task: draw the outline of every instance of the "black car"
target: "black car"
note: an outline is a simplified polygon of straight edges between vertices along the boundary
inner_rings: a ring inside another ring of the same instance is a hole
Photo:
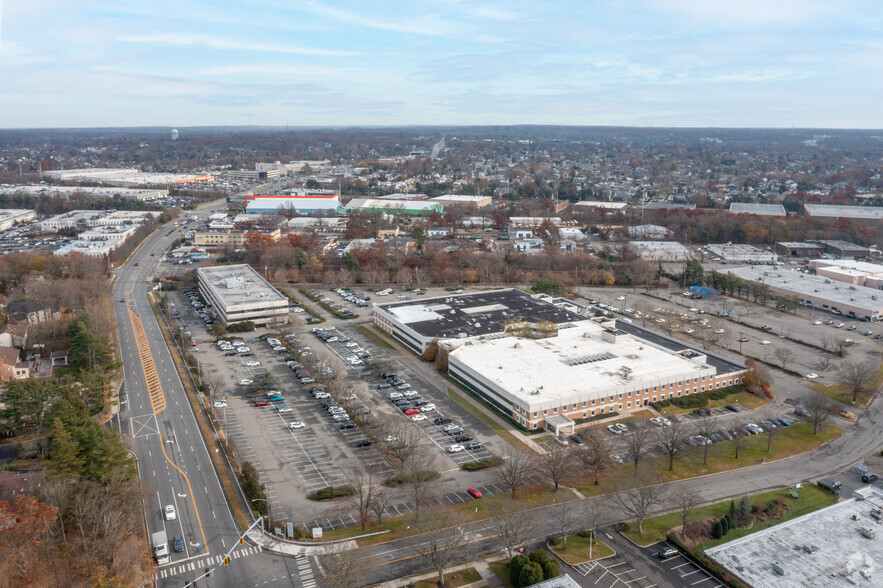
[[[738,406],[732,405],[729,405],[725,406],[726,409],[735,413],[740,412],[740,410]]]
[[[448,430],[444,431],[447,435],[452,436],[458,435],[463,433],[463,429],[460,427],[455,427],[455,428]]]
[[[452,422],[452,418],[445,416],[441,416],[434,419],[434,424],[439,425],[450,423]]]
[[[459,443],[463,443],[474,440],[473,439],[473,437],[467,434],[458,434],[454,439],[455,442]]]
[[[175,535],[173,541],[173,548],[175,552],[183,552],[185,547],[183,537],[180,535]]]
[[[467,451],[471,451],[476,450],[483,448],[483,444],[479,442],[475,441],[470,441],[464,445],[464,447]]]
[[[369,439],[363,439],[356,442],[355,442],[354,446],[358,448],[359,447],[366,447],[371,446],[374,442],[373,440]]]
[[[578,445],[582,445],[584,442],[582,438],[578,435],[575,434],[570,436],[570,440],[574,442],[574,443]]]
[[[411,400],[411,405],[417,407],[423,406],[429,403],[427,401],[420,398],[417,399],[415,399]]]
[[[711,409],[705,408],[698,408],[693,411],[693,413],[700,416],[704,416],[711,415],[712,413]]]
[[[228,351],[223,354],[226,356],[235,356],[238,354],[234,351]]]
[[[346,421],[339,426],[339,429],[352,429],[356,427],[355,423],[351,421]]]
[[[878,480],[878,475],[873,473],[868,472],[862,475],[862,482],[865,483],[872,483]]]

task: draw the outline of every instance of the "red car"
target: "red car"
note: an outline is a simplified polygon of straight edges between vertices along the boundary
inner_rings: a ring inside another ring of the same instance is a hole
[[[749,340],[749,338],[748,337],[744,337],[739,339],[739,342],[748,342]]]
[[[471,496],[476,499],[478,499],[482,498],[482,494],[479,490],[474,487],[471,487],[467,488],[467,493]]]
[[[265,399],[256,399],[254,403],[256,407],[257,406],[268,406],[272,403],[269,400]]]
[[[410,408],[404,411],[405,416],[406,415],[413,415],[418,414],[422,411],[416,408]]]

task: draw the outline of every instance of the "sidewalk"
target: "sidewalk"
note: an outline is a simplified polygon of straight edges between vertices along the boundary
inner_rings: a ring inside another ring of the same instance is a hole
[[[255,545],[259,546],[265,551],[282,555],[290,556],[301,555],[316,556],[323,555],[327,550],[332,549],[342,551],[358,550],[358,546],[355,540],[346,541],[330,544],[319,544],[315,545],[297,544],[277,539],[270,535],[265,534],[258,530],[252,530],[247,535],[249,541]]]
[[[463,569],[474,568],[480,575],[482,579],[473,583],[461,586],[461,588],[503,588],[503,583],[490,568],[488,564],[493,561],[506,558],[505,554],[499,553],[494,556],[480,560],[469,562],[451,567],[445,570],[446,575]],[[429,580],[433,582],[437,580],[437,573],[433,572],[385,582],[379,585],[379,588],[405,588],[416,582],[423,580]]]

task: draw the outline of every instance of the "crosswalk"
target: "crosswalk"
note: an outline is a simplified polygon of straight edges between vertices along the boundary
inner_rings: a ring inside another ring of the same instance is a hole
[[[303,554],[297,554],[296,559],[299,574],[303,588],[315,588],[317,584],[311,565],[307,556]]]
[[[177,575],[188,573],[223,564],[224,554],[217,555],[189,561],[179,564],[174,564],[161,568],[159,572],[159,577],[163,579],[173,577]],[[258,546],[245,546],[232,552],[230,556],[231,560],[237,559],[260,553],[262,548]]]

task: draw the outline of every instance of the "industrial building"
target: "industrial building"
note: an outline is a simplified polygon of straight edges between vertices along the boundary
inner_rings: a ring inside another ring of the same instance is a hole
[[[673,203],[657,201],[654,201],[647,204],[643,207],[643,210],[695,210],[695,204],[691,203]]]
[[[81,229],[85,227],[90,227],[106,225],[140,225],[152,218],[158,217],[161,213],[157,211],[106,211],[84,210],[73,210],[39,222],[41,232],[50,233],[65,229]]]
[[[731,203],[729,210],[730,213],[739,214],[750,214],[764,216],[773,216],[782,217],[786,216],[786,212],[784,208],[781,204],[740,203]]]
[[[743,279],[765,284],[773,295],[794,296],[807,306],[815,309],[828,311],[851,318],[876,322],[883,318],[883,293],[875,289],[847,284],[820,276],[814,276],[793,270],[779,267],[750,266],[730,269],[726,271]]]
[[[142,201],[149,201],[166,197],[170,194],[168,189],[145,189],[110,187],[76,186],[33,185],[13,186],[0,189],[0,195],[24,195],[36,197],[60,197],[68,199],[75,195],[81,195],[97,199],[108,199],[116,197],[123,199]]]
[[[572,426],[574,421],[604,414],[630,412],[658,400],[674,398],[738,384],[745,368],[719,373],[716,367],[708,362],[706,354],[683,345],[674,350],[633,335],[608,324],[586,319],[577,322],[558,325],[557,333],[549,337],[537,338],[502,335],[481,336],[467,341],[451,340],[441,344],[452,348],[448,355],[449,374],[505,414],[527,429],[551,428],[557,432]]]
[[[465,206],[474,206],[479,208],[492,205],[492,196],[453,194],[446,194],[437,197],[431,198],[430,201],[439,203],[445,206],[452,206],[456,205]]]
[[[253,321],[257,327],[284,323],[288,317],[289,300],[271,285],[250,266],[246,264],[220,266],[197,269],[199,291],[223,326],[243,321]]]
[[[875,536],[883,531],[878,520],[871,516],[872,511],[883,509],[883,491],[873,486],[866,486],[855,491],[854,496],[832,505],[705,550],[705,555],[747,586],[769,588],[799,587],[804,588],[870,587],[879,585],[879,566],[883,558],[883,542]]]
[[[630,226],[626,229],[630,238],[634,238],[648,240],[661,240],[670,238],[672,236],[672,232],[667,228],[662,226],[649,224],[643,224],[645,225]]]
[[[778,257],[775,252],[759,249],[749,244],[739,244],[727,243],[725,244],[713,244],[707,245],[706,249],[714,255],[720,257],[722,260],[757,263],[771,263],[777,261]]]
[[[836,205],[809,204],[804,204],[804,209],[807,216],[815,218],[829,218],[838,219],[842,218],[865,221],[879,221],[883,220],[883,208],[879,207],[854,206]]]
[[[516,289],[502,289],[485,292],[455,295],[412,301],[373,304],[374,324],[419,354],[423,354],[434,339],[463,338],[504,333],[505,321],[518,320],[533,324],[543,321],[559,324],[584,319],[581,315],[561,309],[535,296]]]
[[[645,261],[674,262],[685,261],[691,257],[689,250],[680,243],[671,241],[632,241],[629,245],[635,252],[636,256]]]
[[[610,201],[580,201],[572,203],[571,210],[576,212],[582,209],[600,209],[606,212],[620,212],[625,210],[630,205],[626,202]]]
[[[417,216],[422,215],[428,215],[434,212],[440,213],[444,212],[444,207],[441,203],[430,201],[424,201],[410,200],[406,201],[374,199],[354,198],[344,206],[348,211],[353,212],[357,211],[364,212],[368,212],[375,211],[390,214],[404,214]]]
[[[290,219],[287,223],[288,229],[297,231],[312,230],[320,232],[342,232],[346,231],[347,217],[304,216]]]
[[[246,205],[245,209],[247,214],[275,214],[281,211],[290,211],[300,214],[314,214],[321,212],[328,214],[336,214],[341,206],[339,196],[336,192],[329,194],[291,195],[257,195],[245,197]]]
[[[108,185],[128,187],[134,185],[178,185],[207,182],[215,180],[213,176],[201,174],[188,174],[152,173],[142,172],[134,168],[89,168],[85,169],[60,170],[43,172],[44,177],[60,181],[87,182],[95,182]]]
[[[876,289],[883,289],[883,265],[851,260],[840,260],[818,259],[809,262],[809,267],[816,272],[816,275],[854,285],[863,286]]]
[[[778,255],[794,257],[817,257],[824,252],[824,246],[818,243],[802,242],[776,242],[775,246],[775,250]]]
[[[36,218],[36,211],[27,209],[0,209],[0,231],[5,231],[20,223],[30,222]]]
[[[826,253],[833,255],[839,258],[852,259],[859,257],[867,257],[870,253],[870,249],[853,243],[841,240],[823,240],[819,242],[824,245]]]

